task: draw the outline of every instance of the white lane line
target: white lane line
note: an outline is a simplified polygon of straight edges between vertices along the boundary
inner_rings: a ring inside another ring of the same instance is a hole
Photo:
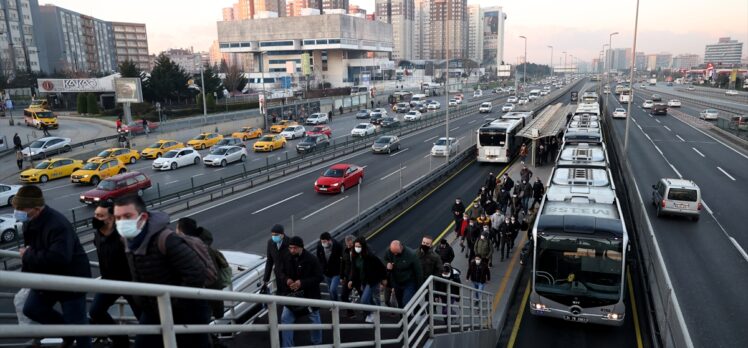
[[[701,130],[687,122],[681,120],[677,118],[675,119],[687,125],[697,131],[705,135],[713,140],[730,149],[731,150],[744,158],[748,159],[748,155],[744,154],[736,149],[730,146],[718,139]]]
[[[287,201],[297,197],[303,194],[303,192],[301,192],[299,193],[282,200],[265,207],[254,212],[251,214],[256,214],[271,208]]]
[[[261,160],[264,158],[258,158],[251,160],[254,161],[252,162]]]
[[[432,155],[429,153],[427,154],[422,158],[426,158]]]
[[[405,149],[400,150],[394,153],[395,154],[390,154],[389,157],[392,157],[397,155],[401,153],[409,150],[409,148],[405,148]]]
[[[214,170],[215,172],[224,170],[228,168],[229,167],[225,167],[218,169]]]
[[[171,184],[179,182],[179,180],[173,180],[175,181],[171,181],[164,184],[165,186]]]
[[[429,138],[424,141],[424,143],[426,143],[438,137],[439,136],[435,136],[430,138]]]
[[[380,181],[382,181],[395,174],[396,174],[402,170],[406,169],[407,167],[408,166],[403,166],[403,167],[381,178],[380,177]]]
[[[703,157],[705,157],[705,155],[695,148],[693,147],[691,148],[697,153]]]
[[[717,166],[717,169],[732,180],[735,181],[736,179],[724,170],[721,167]]]
[[[321,211],[322,211],[339,202],[349,197],[350,196],[345,196],[341,198],[319,209],[301,218],[301,220],[304,220],[316,214]]]
[[[723,234],[733,245],[743,257],[748,262],[748,255],[744,249],[724,228],[714,215],[712,211],[704,200],[702,200],[702,204],[705,210],[709,213],[720,228]]]
[[[660,120],[656,119],[655,120],[657,123],[661,123]]]
[[[661,150],[658,146],[654,145],[655,148],[658,152],[659,153],[664,156],[663,152]]]
[[[477,122],[477,120],[473,120],[469,122],[467,123],[469,124],[473,124],[471,123]]]
[[[670,166],[673,170],[678,176],[678,177],[682,179],[682,176],[679,172],[674,166],[675,165],[669,164]],[[663,156],[664,158],[664,155]]]
[[[204,175],[204,173],[199,173],[201,174],[197,174],[192,176],[193,178],[196,177]]]
[[[664,126],[665,130],[666,128],[667,130],[672,132],[672,131],[668,126]]]
[[[450,131],[454,131],[460,128],[459,126],[451,129],[450,130]]]
[[[73,186],[78,184],[76,184],[70,183],[72,184],[67,184],[59,186],[48,188],[42,186],[42,188],[46,191],[50,191],[56,189],[68,187]]]
[[[677,135],[676,136],[677,138],[684,142],[686,141],[681,137],[682,136]]]
[[[739,244],[734,238],[730,236],[729,239],[732,243],[737,250],[738,248],[738,250],[746,261],[748,261],[748,254]]]

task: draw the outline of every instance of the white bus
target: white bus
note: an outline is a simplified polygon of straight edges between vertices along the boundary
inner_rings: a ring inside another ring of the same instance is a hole
[[[539,98],[540,96],[541,90],[537,89],[534,89],[529,92],[528,100],[532,101]]]
[[[519,111],[517,112],[509,112],[501,116],[501,119],[506,120],[521,120],[520,129],[525,127],[534,117],[534,113],[531,111]]]
[[[622,89],[619,98],[619,102],[622,104],[627,104],[630,102],[631,102],[632,97],[631,93],[631,89],[627,88],[626,89]]]
[[[598,103],[598,97],[597,93],[593,92],[584,92],[581,98],[582,102],[583,103],[587,104]]]
[[[522,141],[522,139],[516,135],[522,130],[522,120],[512,119],[508,120],[504,119],[498,119],[485,124],[476,131],[477,137],[477,162],[506,163],[510,162],[513,155],[519,151]]]

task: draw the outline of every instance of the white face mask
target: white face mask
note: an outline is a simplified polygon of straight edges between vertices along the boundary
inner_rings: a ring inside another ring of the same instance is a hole
[[[480,265],[481,264],[481,260],[475,260],[476,265]]]
[[[445,278],[450,276],[450,274],[448,273],[443,273],[442,276],[445,277]]]
[[[129,220],[124,219],[116,221],[116,228],[119,234],[127,239],[131,239],[137,237],[141,231],[142,227],[138,225],[140,219],[140,215],[137,218]]]
[[[356,253],[361,253],[362,249],[362,247],[355,247],[354,250]]]

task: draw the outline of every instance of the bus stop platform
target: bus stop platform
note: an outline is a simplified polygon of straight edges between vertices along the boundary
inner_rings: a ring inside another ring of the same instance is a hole
[[[565,105],[562,103],[557,103],[548,106],[541,111],[517,136],[532,140],[531,148],[529,152],[530,156],[530,163],[534,165],[538,162],[536,160],[538,141],[541,139],[553,137],[558,137],[564,129],[568,121],[567,115],[574,110],[575,105]]]

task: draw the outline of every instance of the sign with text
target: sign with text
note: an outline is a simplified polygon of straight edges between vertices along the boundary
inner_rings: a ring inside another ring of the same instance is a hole
[[[114,91],[114,87],[112,86],[110,81],[106,81],[102,79],[36,79],[39,87],[39,91],[43,93],[50,93],[83,92],[109,92]]]

